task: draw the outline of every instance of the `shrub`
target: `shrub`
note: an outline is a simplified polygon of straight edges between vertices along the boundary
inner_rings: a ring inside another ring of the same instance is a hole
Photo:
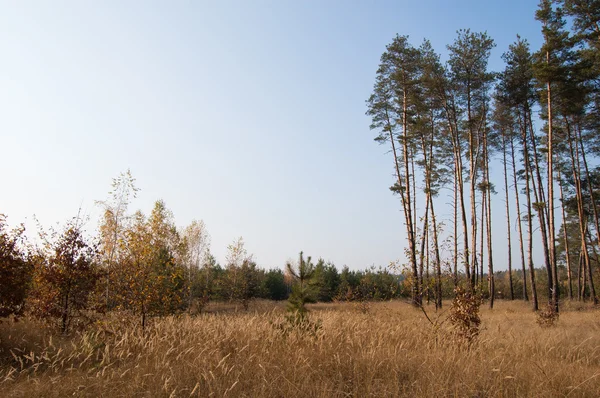
[[[468,291],[459,286],[455,290],[455,294],[450,311],[449,320],[453,327],[456,335],[463,341],[469,345],[473,343],[478,336],[481,330],[481,320],[479,314],[479,310],[482,303],[482,297],[478,292],[472,291]]]
[[[93,321],[89,316],[89,311],[94,305],[93,294],[96,290],[96,285],[101,273],[96,262],[98,252],[95,244],[90,242],[85,238],[78,219],[74,219],[65,226],[62,235],[53,234],[52,240],[46,242],[45,246],[34,256],[35,272],[32,294],[32,313],[39,318],[52,322],[57,322],[61,332],[66,333],[74,320],[85,323]]]
[[[545,328],[551,327],[555,325],[559,318],[559,313],[556,311],[554,305],[548,304],[545,310],[541,310],[536,313],[537,317],[536,321],[539,326]]]

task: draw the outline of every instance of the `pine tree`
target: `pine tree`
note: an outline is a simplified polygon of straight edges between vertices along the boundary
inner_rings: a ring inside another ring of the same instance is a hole
[[[502,152],[502,158],[505,196],[505,207],[507,227],[507,262],[509,281],[509,296],[510,300],[514,300],[513,276],[512,265],[512,249],[511,233],[512,229],[511,222],[511,216],[509,202],[508,166],[507,153],[509,149],[508,141],[510,138],[512,127],[512,120],[509,109],[502,102],[497,93],[496,97],[494,115],[494,128],[498,131],[501,138],[500,144],[498,149]]]
[[[415,198],[411,190],[414,190],[414,174],[411,168],[414,152],[413,133],[411,129],[414,119],[414,111],[419,80],[419,51],[410,45],[406,36],[398,36],[386,47],[386,51],[382,56],[373,93],[367,101],[368,107],[367,115],[372,117],[371,128],[379,131],[376,141],[390,144],[393,157],[396,182],[390,190],[400,195],[404,216],[407,236],[409,261],[413,276],[412,298],[414,305],[420,305],[422,292],[419,285],[420,275],[417,260],[415,213]]]
[[[521,143],[524,171],[522,175],[525,181],[526,214],[525,219],[527,223],[527,260],[529,272],[532,304],[534,311],[538,310],[537,290],[533,255],[532,190],[533,175],[531,161],[531,148],[528,131],[530,127],[528,121],[535,98],[533,79],[532,57],[526,40],[520,38],[509,47],[509,51],[502,55],[507,67],[500,75],[497,98],[507,109],[508,114],[512,119],[512,124],[518,132],[516,139]],[[515,190],[517,189],[516,168],[514,153],[513,140],[508,140],[511,147],[511,155]],[[520,213],[519,193],[515,191],[515,198],[518,212]],[[524,288],[524,297],[526,300],[525,272],[523,268]],[[519,232],[521,220],[523,217],[519,216]],[[521,251],[523,265],[524,252]]]
[[[491,50],[494,46],[493,40],[485,33],[475,33],[468,30],[459,30],[457,38],[453,44],[448,46],[450,54],[449,64],[450,66],[452,86],[456,88],[458,104],[463,107],[465,119],[463,120],[464,132],[467,142],[467,155],[469,163],[469,169],[471,220],[471,251],[466,250],[465,257],[471,256],[471,288],[475,288],[475,276],[477,268],[477,252],[476,248],[477,228],[476,203],[476,192],[479,175],[479,169],[481,152],[482,136],[486,130],[487,99],[487,92],[489,85],[493,80],[493,75],[487,71],[487,65]]]
[[[304,259],[303,252],[300,252],[297,264],[287,263],[286,268],[293,281],[292,290],[291,294],[288,300],[288,312],[294,317],[296,321],[300,322],[306,319],[308,312],[305,304],[315,302],[317,293],[313,281],[316,269],[311,260],[310,256]]]

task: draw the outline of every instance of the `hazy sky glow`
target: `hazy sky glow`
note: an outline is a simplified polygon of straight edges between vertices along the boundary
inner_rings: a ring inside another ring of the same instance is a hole
[[[537,50],[541,42],[540,26],[533,16],[538,1],[341,1],[27,1],[4,2],[0,14],[0,124],[2,181],[0,211],[7,214],[12,225],[32,218],[34,213],[45,226],[75,215],[80,205],[93,217],[88,229],[97,227],[95,200],[106,199],[112,177],[130,168],[141,191],[131,207],[148,213],[156,199],[164,199],[181,227],[194,219],[204,220],[212,237],[212,252],[223,262],[227,244],[240,235],[259,264],[266,268],[281,266],[300,251],[357,269],[403,259],[405,238],[400,201],[387,190],[393,183],[391,159],[386,148],[374,143],[365,102],[371,92],[380,56],[395,34],[408,35],[416,47],[427,37],[444,58],[458,28],[486,31],[497,42],[489,67],[502,70],[501,55],[520,33]],[[506,251],[501,170],[496,166],[498,194],[493,199],[495,253]],[[437,203],[450,202],[451,191],[444,190]],[[448,206],[437,216],[449,220],[452,212]],[[499,260],[497,268],[507,267]]]

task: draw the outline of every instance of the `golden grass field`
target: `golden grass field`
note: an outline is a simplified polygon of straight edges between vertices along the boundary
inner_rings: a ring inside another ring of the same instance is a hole
[[[469,347],[453,336],[448,321],[437,332],[419,310],[401,302],[372,303],[365,309],[352,304],[316,304],[311,307],[310,318],[322,320],[321,334],[318,338],[293,333],[284,338],[272,325],[284,318],[284,304],[254,302],[249,312],[236,312],[226,306],[210,305],[206,314],[193,317],[185,316],[156,319],[144,334],[128,320],[109,319],[92,331],[66,336],[52,335],[32,321],[6,322],[0,325],[0,396],[9,397],[275,397],[600,397],[600,311],[576,304],[566,304],[555,327],[541,328],[527,305],[521,302],[498,301],[493,311],[482,306],[481,314],[483,330],[475,343]],[[431,319],[443,319],[447,313],[440,316],[430,309]]]

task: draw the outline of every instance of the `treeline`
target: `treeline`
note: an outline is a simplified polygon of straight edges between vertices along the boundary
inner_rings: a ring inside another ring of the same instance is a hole
[[[157,201],[148,217],[139,211],[132,214],[127,212],[130,197],[137,192],[132,175],[128,171],[115,179],[110,200],[98,203],[104,208],[104,216],[95,234],[86,234],[81,216],[71,219],[60,229],[46,231],[40,228],[37,242],[28,241],[23,225],[9,230],[6,216],[0,213],[0,318],[25,314],[46,320],[63,332],[90,324],[109,311],[125,311],[139,317],[142,329],[151,317],[186,313],[197,314],[211,301],[233,302],[248,310],[252,299],[287,300],[292,292],[296,277],[290,272],[297,264],[289,264],[284,268],[266,269],[259,267],[245,248],[243,238],[238,238],[228,247],[225,263],[221,266],[210,252],[210,238],[203,221],[194,221],[184,228],[177,228],[173,216],[163,201]],[[310,257],[304,260],[301,252],[298,264],[310,264],[311,273],[303,300],[314,302],[385,300],[410,297],[414,284],[411,273],[394,273],[391,268],[373,266],[365,270],[351,270],[345,266],[340,270],[333,264],[320,259],[313,265]],[[498,289],[496,295],[501,298],[509,298],[509,287],[513,281],[517,295],[528,275],[518,272],[499,271],[495,274]],[[437,297],[436,280],[426,267],[422,285],[424,301],[434,301]],[[442,299],[454,297],[455,275],[446,271],[440,278]],[[563,286],[567,283],[566,267],[560,267],[560,279]],[[537,278],[542,282],[548,277],[544,269],[536,270]],[[484,298],[490,299],[489,291],[485,289],[480,292]],[[465,275],[459,272],[459,279]]]
[[[74,326],[88,324],[109,311],[126,311],[139,317],[142,328],[150,317],[182,313],[199,313],[209,301],[235,302],[247,310],[252,299],[286,300],[290,296],[294,282],[293,275],[279,268],[269,270],[259,267],[246,249],[241,236],[228,246],[225,262],[220,265],[210,251],[210,236],[203,221],[192,221],[186,228],[177,228],[173,214],[162,201],[156,201],[148,217],[140,211],[129,213],[129,204],[138,191],[131,173],[127,171],[114,180],[109,200],[97,202],[104,212],[98,230],[91,234],[85,233],[83,217],[77,216],[58,229],[45,230],[39,226],[38,239],[27,238],[23,225],[9,230],[6,216],[0,213],[0,317],[28,315],[47,320],[66,332]],[[340,270],[333,264],[320,259],[315,263],[310,282],[310,301],[384,300],[406,295],[404,277],[382,267],[358,271],[344,267]]]
[[[526,39],[520,37],[504,52],[505,70],[497,72],[488,70],[488,60],[495,43],[487,34],[461,30],[453,43],[447,46],[448,60],[444,62],[426,39],[420,47],[413,47],[406,36],[396,36],[382,55],[373,91],[367,103],[377,141],[389,146],[396,181],[390,189],[400,197],[407,237],[407,266],[412,279],[412,301],[419,306],[425,294],[425,269],[431,264],[436,304],[442,305],[442,276],[445,269],[452,273],[456,284],[465,284],[470,291],[489,291],[489,305],[493,308],[496,286],[494,252],[507,252],[508,288],[502,293],[510,298],[521,297],[532,302],[533,309],[537,311],[541,296],[558,312],[559,297],[589,299],[598,304],[595,284],[600,238],[598,201],[600,169],[596,166],[600,149],[600,6],[596,0],[541,0],[535,18],[540,22],[544,41],[540,49],[532,51]],[[507,247],[494,246],[491,200],[498,188],[503,191],[501,197],[505,204]],[[454,212],[444,239],[436,212],[441,188],[449,188]],[[541,247],[546,275],[542,291],[534,260],[534,247]],[[502,166],[501,179],[490,171],[494,156]],[[528,276],[516,285],[513,269]],[[518,258],[513,258],[511,248],[518,245]],[[559,274],[559,266],[565,266],[566,275]]]

